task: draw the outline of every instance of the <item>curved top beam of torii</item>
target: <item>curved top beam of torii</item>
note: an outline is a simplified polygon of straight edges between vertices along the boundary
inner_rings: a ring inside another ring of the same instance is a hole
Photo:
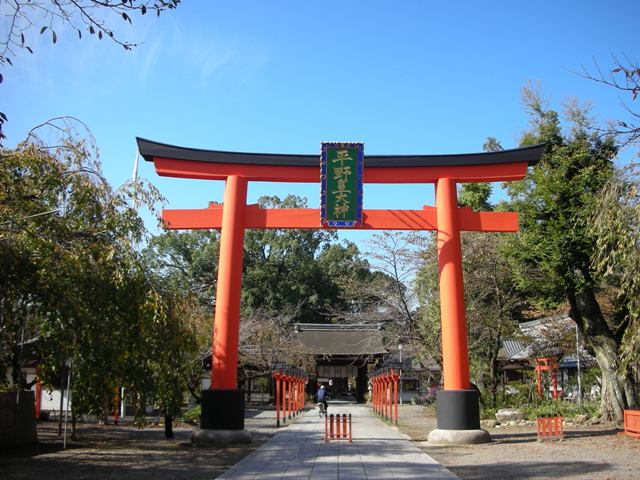
[[[232,152],[179,147],[137,138],[140,154],[148,161],[152,161],[158,174],[164,176],[218,180],[224,180],[230,176],[240,176],[252,181],[297,182],[320,182],[319,154],[312,155],[255,153]],[[544,151],[544,143],[533,146],[503,151],[463,154],[429,155],[365,155],[364,183],[434,183],[440,178],[451,178],[458,182],[492,182],[518,180],[524,177],[527,167],[538,162]]]

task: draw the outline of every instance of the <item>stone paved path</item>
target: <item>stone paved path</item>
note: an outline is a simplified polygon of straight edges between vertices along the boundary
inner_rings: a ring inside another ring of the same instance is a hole
[[[388,426],[372,415],[367,407],[360,405],[330,406],[330,413],[352,413],[353,431],[353,443],[346,440],[324,442],[324,421],[319,418],[316,411],[306,412],[293,424],[283,429],[266,443],[225,472],[219,479],[247,480],[252,479],[338,479],[347,480],[356,479],[379,480],[400,479],[457,479],[457,477],[415,446],[405,435]]]

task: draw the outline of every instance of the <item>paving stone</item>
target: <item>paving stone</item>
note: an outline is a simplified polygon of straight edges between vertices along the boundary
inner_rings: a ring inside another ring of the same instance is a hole
[[[333,413],[352,414],[353,442],[349,443],[347,439],[334,440],[324,443],[324,420],[319,418],[316,411],[307,412],[293,424],[279,432],[266,443],[239,462],[218,478],[223,480],[274,479],[338,479],[342,480],[407,479],[422,479],[437,480],[458,478],[413,444],[406,435],[387,425],[374,416],[369,408],[362,405],[331,405]]]

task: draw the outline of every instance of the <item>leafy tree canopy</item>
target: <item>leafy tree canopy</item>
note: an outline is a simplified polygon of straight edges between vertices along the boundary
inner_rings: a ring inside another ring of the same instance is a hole
[[[189,352],[192,334],[182,314],[190,300],[155,283],[137,252],[137,247],[144,237],[145,229],[135,207],[154,204],[160,197],[155,189],[140,183],[126,183],[115,191],[103,179],[91,137],[72,131],[78,124],[67,119],[57,119],[42,126],[64,133],[57,146],[52,148],[40,140],[38,128],[16,150],[2,150],[0,176],[0,242],[3,268],[0,277],[0,369],[12,368],[14,385],[27,387],[21,369],[26,359],[24,344],[35,345],[40,374],[46,385],[58,384],[65,364],[70,361],[72,366],[75,412],[107,415],[114,388],[124,386],[140,399],[157,398],[168,408],[173,409],[176,401],[157,386],[179,383],[178,368],[170,368],[169,363],[181,362],[184,357],[174,352]],[[170,359],[165,351],[173,352]]]

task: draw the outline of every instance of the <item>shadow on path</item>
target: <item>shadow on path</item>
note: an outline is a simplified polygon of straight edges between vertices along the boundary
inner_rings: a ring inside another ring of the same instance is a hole
[[[611,469],[611,465],[589,462],[582,462],[529,462],[507,463],[496,463],[481,465],[460,465],[453,467],[449,467],[452,471],[466,480],[484,480],[488,479],[515,480],[533,478],[538,478],[561,479],[567,477],[574,477],[577,475],[587,479],[593,474]]]

